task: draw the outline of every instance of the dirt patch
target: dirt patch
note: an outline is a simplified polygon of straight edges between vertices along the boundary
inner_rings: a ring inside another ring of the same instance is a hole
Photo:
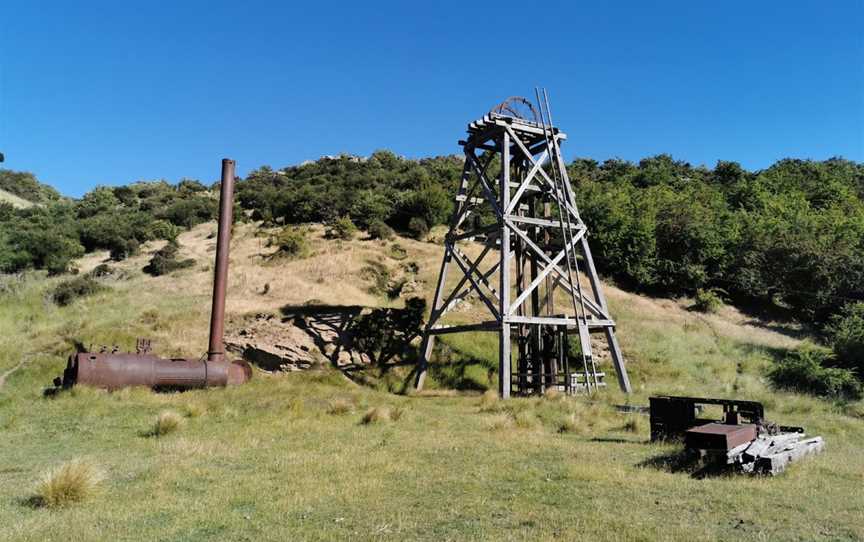
[[[350,329],[352,323],[363,311],[363,307],[345,307],[317,307],[288,313],[281,317],[271,314],[259,314],[229,322],[225,341],[228,350],[242,356],[246,360],[266,370],[298,371],[328,365],[344,368],[369,365],[370,357],[352,348],[353,339]]]

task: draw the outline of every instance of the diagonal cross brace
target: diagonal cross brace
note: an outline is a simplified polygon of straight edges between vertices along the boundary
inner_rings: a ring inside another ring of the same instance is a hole
[[[513,315],[516,310],[539,285],[551,271],[558,269],[557,265],[565,256],[569,257],[569,252],[585,233],[584,229],[575,234],[566,246],[562,247],[561,251],[547,264],[537,276],[517,298],[513,302],[508,315]]]
[[[572,204],[557,187],[555,183],[551,180],[546,172],[541,167],[537,171],[555,193],[559,200],[564,202],[566,209],[578,220],[579,216],[578,212]],[[511,136],[526,160],[536,167],[538,164],[534,157],[509,126],[505,128]]]
[[[510,225],[512,229],[541,259],[547,263],[551,263],[551,258],[539,247],[522,231],[517,226],[516,228],[508,218],[506,222]],[[588,308],[599,318],[607,320],[611,319],[607,312],[596,303],[586,297],[582,296]],[[566,280],[566,274],[561,268],[555,265],[553,270],[561,279]],[[578,293],[571,290],[567,284],[563,282],[558,282],[566,291],[572,295],[578,295]]]

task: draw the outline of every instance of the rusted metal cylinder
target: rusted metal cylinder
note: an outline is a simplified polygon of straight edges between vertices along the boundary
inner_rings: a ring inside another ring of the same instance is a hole
[[[190,389],[208,387],[220,387],[244,383],[251,377],[251,368],[244,362],[214,362],[186,359],[165,359],[149,354],[113,353],[98,353],[82,352],[70,356],[63,378],[63,387],[70,387],[75,384],[92,386],[112,390],[135,386],[143,386],[158,389]]]
[[[235,170],[235,161],[223,158],[220,197],[219,216],[213,290],[208,353],[208,361],[215,362],[224,361],[225,351],[223,338],[224,334],[225,305],[231,234],[233,218],[233,201]]]
[[[232,385],[246,383],[252,376],[251,366],[243,361],[226,362],[223,338],[228,265],[232,221],[235,162],[225,158],[222,162],[222,175],[217,244],[208,353],[206,361],[202,359],[164,359],[151,354],[149,350],[149,341],[139,341],[138,353],[79,352],[70,356],[62,378],[55,379],[55,386],[67,388],[77,384],[87,385],[111,390],[135,386],[142,386],[158,389],[186,389]]]

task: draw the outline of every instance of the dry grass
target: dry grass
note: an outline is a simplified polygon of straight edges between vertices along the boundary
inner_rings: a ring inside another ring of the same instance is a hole
[[[620,429],[625,432],[636,433],[636,434],[643,433],[646,429],[647,424],[645,422],[644,416],[636,415],[629,415],[627,419]]]
[[[0,371],[20,363],[19,344],[50,353],[38,356],[8,379],[0,401],[0,516],[0,540],[202,539],[319,540],[342,539],[431,540],[572,539],[613,540],[864,540],[864,515],[855,502],[864,478],[860,444],[864,430],[863,404],[839,405],[767,388],[759,372],[771,360],[762,348],[795,340],[747,322],[728,307],[702,321],[678,301],[649,299],[607,288],[636,393],[628,398],[619,393],[606,363],[608,389],[589,397],[499,400],[464,392],[435,390],[417,397],[400,397],[338,379],[303,372],[257,378],[244,386],[161,395],[142,389],[110,394],[82,388],[43,400],[33,394],[59,372],[74,339],[131,348],[136,336],[151,336],[159,354],[191,356],[206,350],[213,239],[193,238],[209,232],[206,224],[180,236],[191,241],[182,257],[197,256],[200,267],[175,277],[145,278],[140,271],[149,254],[119,263],[131,272],[98,306],[83,298],[81,311],[63,311],[43,304],[43,294],[57,279],[39,276],[0,298]],[[647,418],[617,413],[613,403],[645,404],[652,393],[739,397],[763,401],[771,419],[825,436],[829,450],[771,481],[740,477],[700,481],[670,470],[668,459],[679,447],[647,443]],[[228,311],[235,316],[251,307],[265,311],[317,298],[323,303],[354,304],[387,303],[369,296],[350,263],[386,257],[387,244],[357,240],[340,244],[316,239],[308,267],[298,262],[261,267],[257,239],[247,236],[253,226],[242,225],[235,240]],[[47,513],[24,504],[32,484],[62,450],[95,457],[123,476],[111,477],[110,498],[93,498],[94,505]],[[135,438],[137,428],[152,428],[154,414],[168,408],[193,419],[194,403],[204,405],[213,423],[188,422],[180,433],[164,439]],[[470,389],[497,384],[485,376],[497,366],[497,343],[493,334],[466,334],[459,348],[480,360]],[[442,247],[400,239],[409,260],[420,262],[424,294],[431,295]],[[348,396],[355,402],[353,418],[326,415],[327,401]],[[369,405],[388,405],[390,423],[357,424]],[[473,299],[468,310],[454,315],[475,318],[485,308]],[[330,276],[345,278],[339,289],[326,292]],[[519,415],[537,424],[530,430],[516,428]],[[407,409],[411,423],[392,423],[403,410]],[[630,513],[629,523],[619,522],[622,506]]]
[[[337,416],[349,414],[354,411],[354,405],[352,401],[344,398],[337,398],[329,401],[327,409],[328,414]]]
[[[480,412],[494,412],[498,410],[499,404],[499,398],[498,393],[494,390],[487,390],[481,397],[479,404]]]
[[[502,431],[512,429],[514,426],[514,418],[509,414],[501,413],[490,416],[486,418],[486,426],[489,430],[496,431]]]
[[[185,422],[182,416],[176,412],[172,411],[163,411],[158,416],[150,434],[157,437],[165,436],[173,433],[179,430]]]
[[[534,413],[528,410],[522,410],[524,411],[517,412],[514,417],[514,422],[517,427],[521,429],[532,429],[536,427],[538,423],[537,417],[534,414]]]
[[[61,507],[82,501],[94,494],[102,478],[100,472],[92,465],[84,461],[76,460],[64,464],[46,474],[37,485],[33,501],[35,505],[51,508]]]
[[[377,406],[375,407],[370,407],[363,416],[360,422],[365,425],[384,422],[388,422],[392,420],[392,412],[390,408],[386,406]]]
[[[182,409],[185,416],[189,418],[197,418],[202,416],[207,413],[207,408],[204,404],[197,402],[190,402],[183,405]]]
[[[558,425],[558,432],[563,433],[582,433],[582,426],[580,425],[580,421],[574,413],[569,414],[564,416],[560,421]]]

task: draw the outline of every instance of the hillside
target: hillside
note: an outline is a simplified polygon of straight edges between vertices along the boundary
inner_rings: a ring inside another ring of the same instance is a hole
[[[61,199],[59,192],[51,186],[41,182],[31,173],[4,169],[0,168],[0,202],[7,201],[18,207],[28,207],[35,203],[47,203]]]
[[[0,189],[0,203],[8,203],[17,208],[27,208],[32,207],[33,203],[12,193],[8,192],[4,190]]]
[[[195,267],[154,278],[140,271],[161,241],[144,243],[141,254],[109,265],[123,271],[101,281],[111,289],[60,308],[45,300],[46,293],[61,279],[32,273],[0,283],[0,374],[8,374],[0,398],[0,540],[283,539],[634,540],[859,540],[864,538],[864,507],[860,506],[864,467],[859,445],[864,439],[864,404],[837,403],[771,389],[764,375],[774,357],[797,345],[804,332],[795,326],[756,319],[727,306],[713,316],[690,311],[691,299],[643,297],[605,285],[635,390],[630,398],[611,388],[594,397],[515,399],[502,404],[476,391],[493,385],[488,369],[496,357],[494,340],[482,335],[447,338],[453,361],[432,368],[433,389],[421,395],[397,395],[406,373],[399,367],[385,374],[369,371],[370,386],[357,385],[332,369],[286,373],[257,371],[252,383],[232,389],[163,394],[132,390],[110,394],[81,388],[47,399],[40,392],[61,369],[75,342],[133,347],[136,336],[151,337],[158,354],[196,356],[205,351],[215,224],[209,221],[179,235],[181,257],[195,259]],[[265,235],[252,223],[235,227],[228,295],[229,333],[238,332],[260,313],[278,317],[297,307],[402,306],[402,299],[369,292],[377,277],[364,269],[376,261],[392,274],[409,272],[417,294],[430,298],[441,253],[440,245],[403,238],[381,241],[323,239],[323,226],[311,226],[312,256],[292,261],[270,259]],[[648,444],[646,417],[615,412],[614,403],[644,404],[655,392],[762,400],[770,419],[825,436],[829,450],[774,479],[727,477],[696,479],[677,465],[676,446]],[[102,490],[87,503],[55,511],[32,507],[30,499],[37,479],[58,463],[82,457],[103,470]],[[182,414],[186,422],[174,435],[148,436],[156,415],[166,409]],[[366,424],[360,420],[370,407],[389,407],[392,420]],[[83,273],[102,263],[109,253],[96,251],[75,262]]]

